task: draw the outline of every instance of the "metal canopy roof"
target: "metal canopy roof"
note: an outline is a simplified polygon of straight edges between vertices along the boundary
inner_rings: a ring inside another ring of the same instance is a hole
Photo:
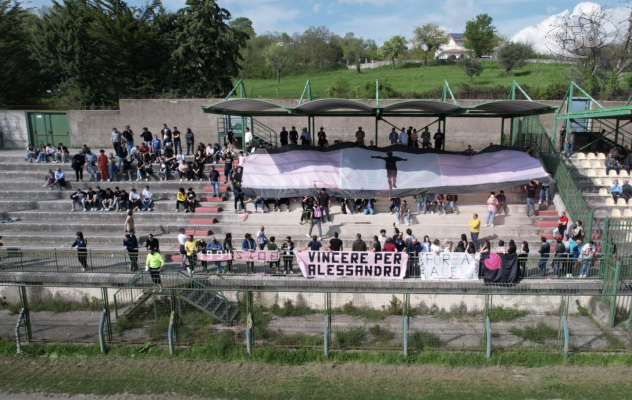
[[[466,110],[455,104],[432,100],[407,100],[388,105],[382,108],[381,109],[381,115],[396,115],[406,111],[423,112],[432,113],[430,114],[444,113],[449,114],[462,112]]]
[[[499,100],[497,101],[491,101],[472,106],[468,108],[468,115],[503,116],[514,116],[552,113],[556,111],[556,107],[550,106],[545,104],[527,100]]]
[[[284,115],[289,113],[288,109],[282,106],[265,100],[251,99],[229,99],[206,107],[202,107],[203,112],[217,114],[243,115],[244,116],[259,115],[263,116],[268,115]]]
[[[373,114],[373,108],[366,104],[353,100],[332,98],[330,99],[323,99],[310,101],[293,109],[297,114],[312,115],[323,113],[328,114],[339,111],[353,111],[357,112],[359,111],[371,115]]]

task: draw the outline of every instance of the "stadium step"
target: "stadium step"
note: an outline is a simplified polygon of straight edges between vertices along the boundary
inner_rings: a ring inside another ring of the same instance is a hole
[[[214,233],[209,229],[186,229],[185,232],[186,235],[192,235],[195,237],[208,236]]]
[[[215,224],[217,221],[217,219],[213,218],[192,218],[194,219],[189,219],[188,223],[191,224],[208,225]]]
[[[217,213],[222,211],[222,207],[209,207],[201,206],[203,207],[198,207],[194,210],[196,210],[196,213]]]
[[[537,220],[536,222],[536,226],[542,228],[554,228],[558,226],[558,222],[554,220]]]
[[[226,201],[227,198],[224,196],[219,197],[207,196],[200,196],[199,199],[199,201],[204,202],[221,202]]]

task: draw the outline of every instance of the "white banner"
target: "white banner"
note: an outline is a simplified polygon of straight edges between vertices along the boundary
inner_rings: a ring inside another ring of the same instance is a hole
[[[465,253],[420,253],[419,258],[421,278],[427,280],[478,280],[479,262],[479,253],[472,255]]]

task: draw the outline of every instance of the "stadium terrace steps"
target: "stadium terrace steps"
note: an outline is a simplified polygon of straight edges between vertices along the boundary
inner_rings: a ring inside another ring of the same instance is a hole
[[[122,248],[124,212],[82,211],[80,206],[71,214],[69,196],[77,189],[118,187],[129,192],[132,188],[142,191],[147,184],[154,191],[154,212],[138,212],[134,214],[137,235],[142,245],[150,232],[160,240],[161,248],[166,254],[177,253],[177,235],[180,228],[207,240],[213,235],[222,242],[226,233],[232,233],[234,246],[239,248],[245,233],[255,234],[261,225],[265,226],[268,237],[275,236],[280,245],[287,235],[291,235],[297,247],[304,247],[310,239],[305,237],[310,225],[299,225],[302,209],[299,201],[292,201],[289,214],[282,204],[282,212],[254,213],[253,199],[246,199],[246,209],[251,212],[245,222],[240,213],[236,213],[230,185],[220,183],[221,197],[212,197],[212,188],[207,180],[183,182],[174,174],[169,181],[159,181],[156,174],[147,182],[132,180],[105,182],[88,182],[88,174],[84,169],[84,182],[74,182],[75,175],[69,164],[35,164],[24,162],[23,152],[5,151],[0,166],[0,214],[3,218],[18,217],[20,221],[4,225],[3,242],[11,246],[33,246],[40,248],[70,245],[74,240],[77,229],[83,231],[89,241],[89,248]],[[553,231],[539,221],[556,222],[557,213],[553,206],[536,206],[539,210],[537,218],[527,218],[525,214],[525,194],[521,186],[504,188],[508,201],[509,216],[497,215],[495,228],[483,227],[478,240],[488,240],[496,247],[498,240],[527,240],[532,248],[537,248],[541,233]],[[489,192],[459,195],[457,206],[459,213],[445,216],[433,215],[416,215],[416,204],[411,196],[407,198],[413,212],[413,225],[402,224],[397,227],[404,232],[409,227],[419,239],[427,234],[442,241],[447,238],[456,243],[462,233],[469,235],[468,223],[473,213],[478,213],[484,226]],[[332,203],[331,213],[335,224],[323,224],[323,242],[327,243],[335,231],[339,233],[345,248],[351,248],[356,233],[360,233],[368,246],[373,235],[377,235],[383,227],[391,237],[396,216],[389,214],[389,199],[378,199],[375,204],[376,215],[342,215],[339,203]],[[179,187],[193,187],[201,201],[196,213],[175,212],[175,195]],[[66,172],[67,186],[63,191],[43,189],[45,171],[61,167]],[[223,163],[215,164],[223,179]],[[207,175],[212,164],[207,164],[205,170]],[[312,234],[318,234],[316,226]]]

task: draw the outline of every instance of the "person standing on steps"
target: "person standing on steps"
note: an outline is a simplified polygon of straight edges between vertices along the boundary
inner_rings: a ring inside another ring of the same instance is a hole
[[[130,260],[130,271],[138,271],[138,243],[136,237],[130,234],[126,234],[123,243],[124,251],[126,251]]]
[[[362,129],[362,127],[358,127],[358,131],[355,133],[356,143],[360,145],[364,145],[365,137],[365,133]]]
[[[567,126],[563,126],[559,133],[560,137],[560,153],[563,153],[564,151],[565,145],[566,127]]]
[[[255,241],[254,241],[249,233],[245,233],[245,238],[242,242],[242,250],[244,251],[248,251],[248,252],[256,250],[257,248]],[[249,274],[254,271],[254,262],[250,261],[246,261],[246,273]],[[244,256],[249,257],[250,253],[248,253]]]
[[[127,216],[126,218],[124,227],[125,233],[130,233],[135,230],[135,226],[133,216],[133,212],[130,208],[127,212]]]
[[[575,137],[574,133],[572,129],[569,129],[567,136],[566,134],[565,143],[565,157],[570,158],[572,154],[573,150],[574,140],[575,142]]]
[[[116,155],[118,156],[119,155],[120,147],[121,147],[122,135],[120,131],[119,131],[114,127],[113,129],[112,127],[111,139],[112,145]]]
[[[76,238],[75,242],[71,246],[71,248],[77,247],[77,255],[79,263],[82,267],[82,271],[85,272],[87,268],[87,240],[81,231],[77,231],[76,234]]]
[[[172,133],[173,144],[174,146],[174,150],[177,154],[178,151],[182,152],[181,137],[181,133],[178,129],[178,128],[174,126],[174,129]]]
[[[307,238],[311,236],[314,225],[318,225],[319,234],[318,239],[321,240],[322,236],[322,227],[321,225],[322,211],[317,199],[314,197],[314,203],[310,215],[310,227],[309,232],[306,234]]]
[[[528,185],[524,186],[524,188],[527,192],[527,196],[526,211],[527,217],[535,216],[536,212],[535,207],[535,201],[537,186],[539,182],[535,180],[530,180]],[[530,215],[530,210],[532,210],[534,214]]]
[[[391,190],[398,187],[396,185],[397,181],[397,168],[396,163],[399,161],[408,161],[405,159],[393,156],[391,152],[387,152],[387,157],[371,156],[371,158],[384,160],[386,164],[387,176],[389,186],[389,190]]]
[[[83,169],[86,162],[86,160],[85,156],[83,152],[78,152],[80,153],[75,154],[72,159],[71,162],[71,167],[75,172],[76,178],[76,182],[83,181]]]
[[[195,141],[194,134],[191,129],[192,128],[187,128],[186,130],[185,137],[187,149],[187,155],[192,154],[194,154],[195,150]]]
[[[471,238],[472,241],[476,250],[478,251],[478,239],[480,232],[480,219],[478,218],[478,214],[475,213],[469,223]]]
[[[321,208],[321,211],[324,217],[326,216],[328,224],[332,224],[333,223],[329,212],[331,204],[331,199],[325,188],[318,189],[315,183],[314,186]]]
[[[164,259],[161,254],[153,248],[149,248],[149,253],[146,258],[146,271],[150,272],[150,274],[153,284],[153,291],[154,293],[158,287],[160,293],[162,291],[162,287],[160,275],[164,265]]]
[[[289,142],[288,140],[289,136],[288,132],[285,127],[282,127],[282,129],[279,135],[280,139],[281,146],[284,146],[288,144]]]
[[[290,144],[297,145],[298,145],[298,143],[299,135],[294,126],[292,126],[290,132],[289,131],[289,136]]]

